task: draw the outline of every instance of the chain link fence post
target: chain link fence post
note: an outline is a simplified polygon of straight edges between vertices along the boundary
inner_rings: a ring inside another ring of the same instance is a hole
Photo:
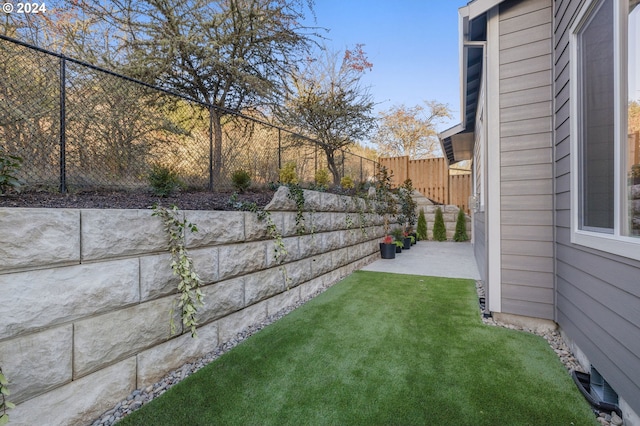
[[[64,57],[60,57],[60,71],[59,75],[60,81],[60,106],[60,128],[59,143],[60,151],[59,155],[60,161],[60,179],[59,192],[63,193],[67,193],[66,180],[66,113],[65,109],[66,99],[66,61]]]

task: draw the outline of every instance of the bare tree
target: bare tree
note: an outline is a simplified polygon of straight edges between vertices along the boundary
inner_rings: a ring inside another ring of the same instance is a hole
[[[327,160],[327,165],[333,177],[334,184],[340,183],[340,169],[335,155],[368,136],[375,127],[376,120],[372,113],[374,102],[368,87],[361,85],[361,78],[364,72],[371,69],[373,65],[368,61],[362,45],[357,45],[354,50],[346,50],[343,56],[338,53],[325,50],[324,60],[308,59],[306,67],[293,75],[290,88],[283,107],[277,115],[283,122],[320,141]]]
[[[414,159],[438,157],[442,155],[437,135],[436,125],[446,118],[451,118],[450,109],[445,105],[432,100],[425,102],[426,108],[420,105],[409,107],[403,105],[395,106],[384,112],[380,113],[380,124],[372,141],[377,145],[379,153],[383,157],[409,156]]]
[[[121,38],[113,45],[119,49],[117,68],[129,75],[147,82],[159,85],[215,107],[211,110],[214,139],[214,176],[219,176],[222,166],[222,118],[227,110],[238,111],[257,108],[262,105],[278,102],[283,91],[283,83],[291,69],[308,51],[315,37],[312,29],[301,25],[306,11],[312,11],[312,0],[187,0],[178,2],[166,0],[83,0],[81,4],[86,14],[100,19],[101,23],[114,29],[113,33]]]

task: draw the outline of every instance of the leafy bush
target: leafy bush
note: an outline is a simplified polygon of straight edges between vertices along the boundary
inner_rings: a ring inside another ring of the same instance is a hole
[[[469,240],[466,230],[466,217],[462,209],[460,209],[457,216],[456,227],[454,237],[454,241],[459,242],[464,242]]]
[[[21,184],[19,179],[16,177],[16,173],[20,170],[23,161],[21,157],[5,154],[4,150],[0,146],[0,194],[4,194],[9,190],[13,190],[19,193]]]
[[[416,224],[417,218],[416,212],[417,202],[413,198],[413,188],[411,179],[406,179],[400,187],[398,192],[401,209],[400,214],[397,221],[406,227],[412,227]]]
[[[423,209],[420,209],[417,226],[417,236],[419,240],[427,240],[428,238],[427,224],[425,216],[424,211]]]
[[[327,169],[320,169],[316,171],[315,176],[315,184],[320,187],[325,188],[327,188],[329,184],[330,180],[330,178],[329,173]]]
[[[394,238],[395,241],[402,241],[404,240],[404,236],[403,231],[402,229],[398,227],[399,228],[394,228],[391,232],[391,234]]]
[[[345,176],[341,178],[340,182],[340,186],[345,189],[353,189],[355,185],[352,178],[349,176]]]
[[[246,171],[241,169],[234,171],[231,177],[232,184],[236,190],[242,193],[247,189],[248,189],[251,183],[251,179],[250,174]]]
[[[154,194],[161,197],[166,197],[170,195],[175,191],[181,187],[181,183],[176,172],[170,168],[159,164],[152,165],[152,167],[147,177]]]
[[[435,216],[433,234],[433,239],[437,241],[447,241],[446,232],[446,228],[444,222],[443,213],[440,207],[436,207]]]
[[[384,166],[380,166],[377,171],[375,187],[376,191],[375,196],[375,212],[384,218],[384,233],[389,234],[389,220],[397,214],[397,209],[396,200],[391,191],[391,186],[392,176]]]
[[[279,179],[282,184],[298,184],[298,178],[296,172],[296,162],[287,162],[284,167],[279,170]]]

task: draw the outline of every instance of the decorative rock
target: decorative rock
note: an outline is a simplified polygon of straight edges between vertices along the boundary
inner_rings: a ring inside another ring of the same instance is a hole
[[[623,425],[623,419],[618,416],[617,413],[613,412],[611,414],[611,419],[610,421],[612,425],[619,426]]]

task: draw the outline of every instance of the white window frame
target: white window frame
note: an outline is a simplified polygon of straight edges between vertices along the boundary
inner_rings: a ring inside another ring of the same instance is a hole
[[[615,128],[614,165],[615,169],[614,182],[614,229],[613,234],[580,229],[580,166],[580,114],[581,108],[579,104],[578,34],[594,9],[602,0],[588,0],[584,4],[571,28],[570,36],[571,58],[571,95],[570,99],[571,119],[571,243],[576,244],[640,261],[640,238],[623,235],[628,204],[627,197],[622,195],[627,193],[624,146],[627,142],[626,104],[627,70],[627,39],[628,0],[614,0],[614,122]]]

